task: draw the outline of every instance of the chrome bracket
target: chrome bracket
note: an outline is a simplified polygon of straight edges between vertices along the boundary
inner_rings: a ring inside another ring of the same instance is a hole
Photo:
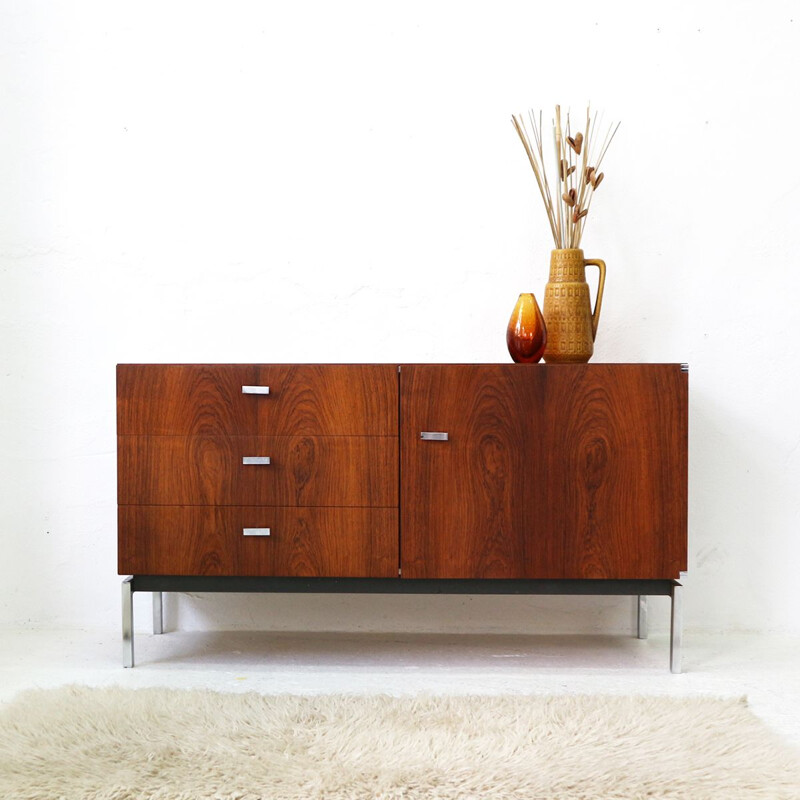
[[[133,576],[128,576],[122,582],[122,632],[123,654],[123,668],[130,668],[134,667],[134,641],[133,598]],[[152,591],[153,633],[157,635],[163,633],[163,591]]]
[[[158,635],[163,634],[164,629],[163,620],[163,593],[159,591],[152,593],[153,631],[154,635]]]
[[[637,635],[638,639],[647,639],[648,634],[647,627],[647,595],[638,595],[637,626]]]
[[[682,650],[683,628],[683,585],[679,581],[685,579],[686,573],[680,572],[678,581],[675,581],[672,587],[671,600],[670,652],[670,671],[675,674],[682,673]]]
[[[128,668],[132,668],[134,664],[133,618],[133,593],[132,589],[133,577],[129,576],[122,581],[122,629],[123,651],[123,667]]]

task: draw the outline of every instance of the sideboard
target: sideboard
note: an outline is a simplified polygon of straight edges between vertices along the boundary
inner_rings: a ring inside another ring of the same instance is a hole
[[[123,580],[123,664],[133,666],[133,592],[153,592],[154,630],[162,633],[162,591],[574,594],[627,594],[639,597],[639,637],[646,636],[646,596],[665,595],[672,599],[670,668],[680,672],[682,573],[687,569],[687,446],[688,366],[680,364],[519,365],[515,364],[335,364],[136,365],[117,366],[118,498],[118,568]]]

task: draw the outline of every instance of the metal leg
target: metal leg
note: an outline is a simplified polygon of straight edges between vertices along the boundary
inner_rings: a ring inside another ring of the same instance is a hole
[[[122,581],[122,628],[123,650],[123,667],[130,668],[134,666],[133,616],[133,606],[132,577],[128,577]]]
[[[638,617],[637,634],[639,639],[647,639],[648,634],[647,615],[647,595],[638,595]]]
[[[670,651],[670,669],[672,673],[678,674],[682,672],[681,662],[683,601],[683,586],[677,583],[673,586],[672,593],[671,626]]]
[[[153,630],[153,634],[163,634],[163,593],[159,591],[152,593]]]

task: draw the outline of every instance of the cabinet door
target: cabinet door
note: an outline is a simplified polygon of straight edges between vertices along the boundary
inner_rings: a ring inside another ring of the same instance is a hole
[[[544,577],[558,577],[563,565],[563,545],[547,527],[538,524],[543,512],[540,500],[546,465],[529,450],[540,426],[535,409],[544,407],[542,371],[503,365],[404,365],[401,369],[401,576],[412,578],[519,578],[534,574]],[[447,441],[420,439],[422,432],[447,433]]]
[[[434,366],[403,366],[401,374],[401,560],[403,577],[450,578],[675,578],[686,566],[686,488],[687,378],[678,365],[468,365]],[[447,432],[447,441],[421,440],[422,431]]]

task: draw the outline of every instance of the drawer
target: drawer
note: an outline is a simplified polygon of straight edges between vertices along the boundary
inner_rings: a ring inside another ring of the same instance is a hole
[[[119,506],[118,513],[120,574],[321,577],[396,577],[398,573],[397,533],[398,509],[330,508],[198,507],[182,506]],[[269,529],[269,535],[243,535],[248,530]]]
[[[395,365],[117,365],[117,429],[119,434],[164,435],[237,434],[284,435],[361,435],[398,436],[398,378]]]
[[[156,505],[398,506],[398,439],[394,437],[355,436],[118,436],[118,504]],[[243,459],[269,459],[269,463],[244,464]]]

